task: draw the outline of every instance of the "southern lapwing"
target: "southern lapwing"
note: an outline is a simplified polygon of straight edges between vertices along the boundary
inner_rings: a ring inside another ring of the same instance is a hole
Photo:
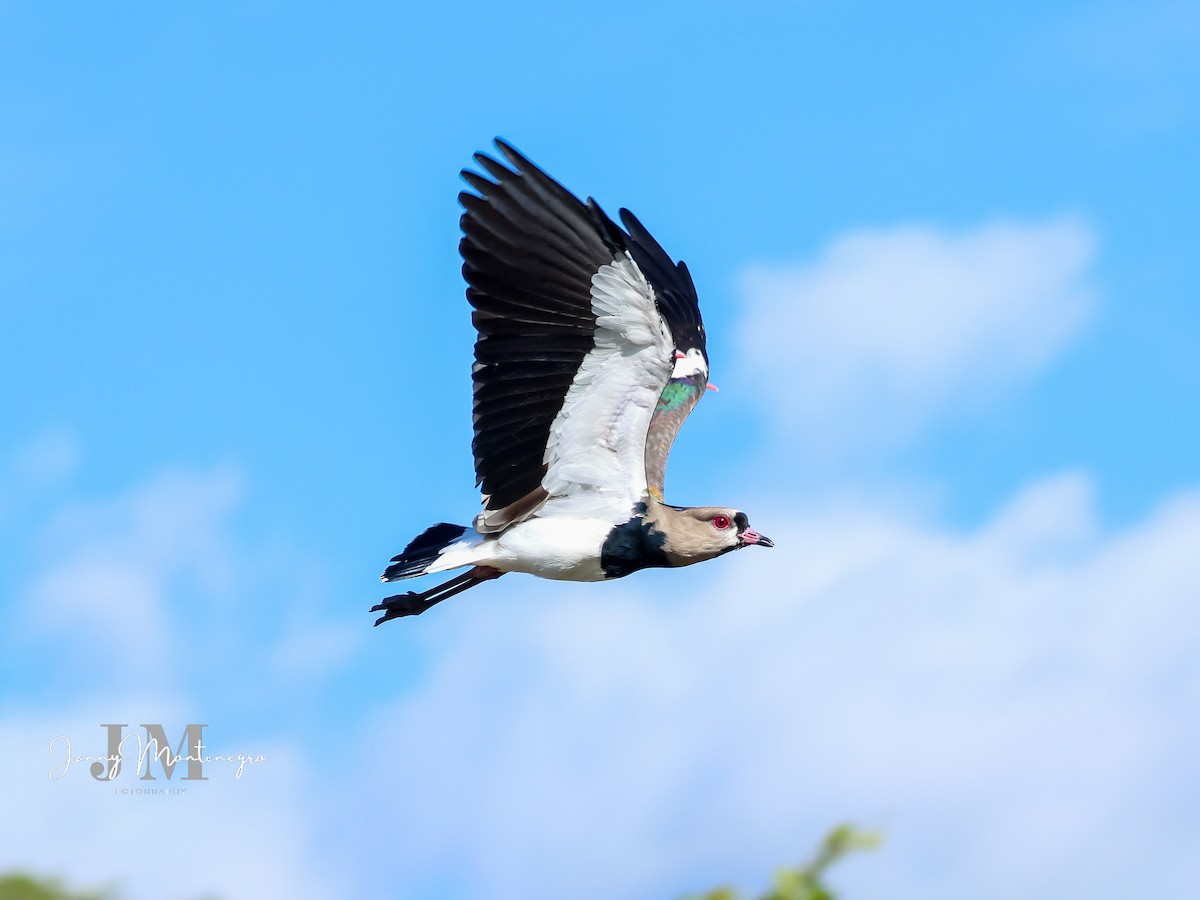
[[[674,262],[631,212],[621,209],[619,228],[592,199],[582,202],[502,140],[495,141],[507,164],[480,153],[474,158],[493,181],[467,169],[461,175],[475,192],[460,192],[463,270],[477,334],[473,372],[474,460],[484,506],[470,527],[439,523],[416,537],[380,576],[387,582],[469,566],[467,571],[431,589],[390,597],[371,609],[385,613],[375,623],[421,613],[442,600],[510,571],[573,582],[618,579],[642,568],[687,566],[750,545],[771,547],[773,542],[750,528],[746,513],[726,507],[676,507],[663,503],[665,460],[681,425],[708,387],[708,362],[697,296],[686,264]]]

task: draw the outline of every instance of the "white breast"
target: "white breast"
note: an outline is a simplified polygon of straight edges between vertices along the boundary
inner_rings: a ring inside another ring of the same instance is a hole
[[[600,581],[605,579],[600,563],[601,548],[612,527],[607,521],[585,518],[540,518],[536,517],[507,528],[491,546],[491,559],[483,563],[505,571],[529,573],[547,579],[574,581]]]

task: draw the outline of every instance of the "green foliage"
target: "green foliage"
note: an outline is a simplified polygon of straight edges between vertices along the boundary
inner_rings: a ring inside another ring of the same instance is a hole
[[[776,875],[773,887],[756,900],[836,900],[836,896],[824,882],[825,870],[847,855],[856,851],[873,849],[881,843],[881,836],[873,832],[862,831],[849,824],[843,824],[834,828],[826,835],[811,861],[798,867],[781,869]],[[742,900],[742,896],[732,888],[722,887],[694,897],[689,900]]]
[[[48,876],[37,876],[21,871],[0,874],[0,900],[121,900],[123,895],[112,886],[85,890],[70,889],[59,879]],[[213,895],[206,895],[196,900],[217,900]]]
[[[39,877],[20,872],[0,875],[0,900],[116,900],[116,895],[105,889],[81,891],[67,888],[57,879],[46,877]]]
[[[881,837],[875,833],[860,830],[849,824],[842,824],[831,830],[825,837],[810,862],[793,868],[785,868],[776,873],[773,887],[754,900],[837,900],[836,896],[823,881],[828,868],[853,852],[876,848],[881,842]],[[110,889],[82,890],[68,889],[57,879],[14,872],[0,876],[0,900],[119,900],[118,895]],[[745,900],[740,893],[730,887],[721,887],[693,897],[688,900]]]

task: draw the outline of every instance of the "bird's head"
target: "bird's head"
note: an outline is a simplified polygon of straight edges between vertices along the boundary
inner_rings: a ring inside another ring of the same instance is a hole
[[[750,528],[747,515],[739,510],[723,507],[679,507],[663,506],[661,510],[660,520],[654,524],[665,536],[663,550],[673,566],[688,565],[714,558],[719,555],[751,545],[772,547],[774,542]]]

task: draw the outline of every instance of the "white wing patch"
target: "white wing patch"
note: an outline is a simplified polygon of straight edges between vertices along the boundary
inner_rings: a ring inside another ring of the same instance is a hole
[[[686,354],[675,358],[671,379],[678,379],[689,378],[698,374],[703,374],[706,380],[708,376],[708,364],[700,350],[694,348],[688,350]]]
[[[645,445],[650,419],[673,366],[673,344],[668,328],[658,312],[652,288],[627,252],[594,274],[591,287],[592,309],[597,318],[595,345],[585,358],[551,427],[544,460],[549,468],[541,484],[552,497],[543,508],[547,515],[606,518],[614,525],[627,520],[633,506],[646,494]]]

